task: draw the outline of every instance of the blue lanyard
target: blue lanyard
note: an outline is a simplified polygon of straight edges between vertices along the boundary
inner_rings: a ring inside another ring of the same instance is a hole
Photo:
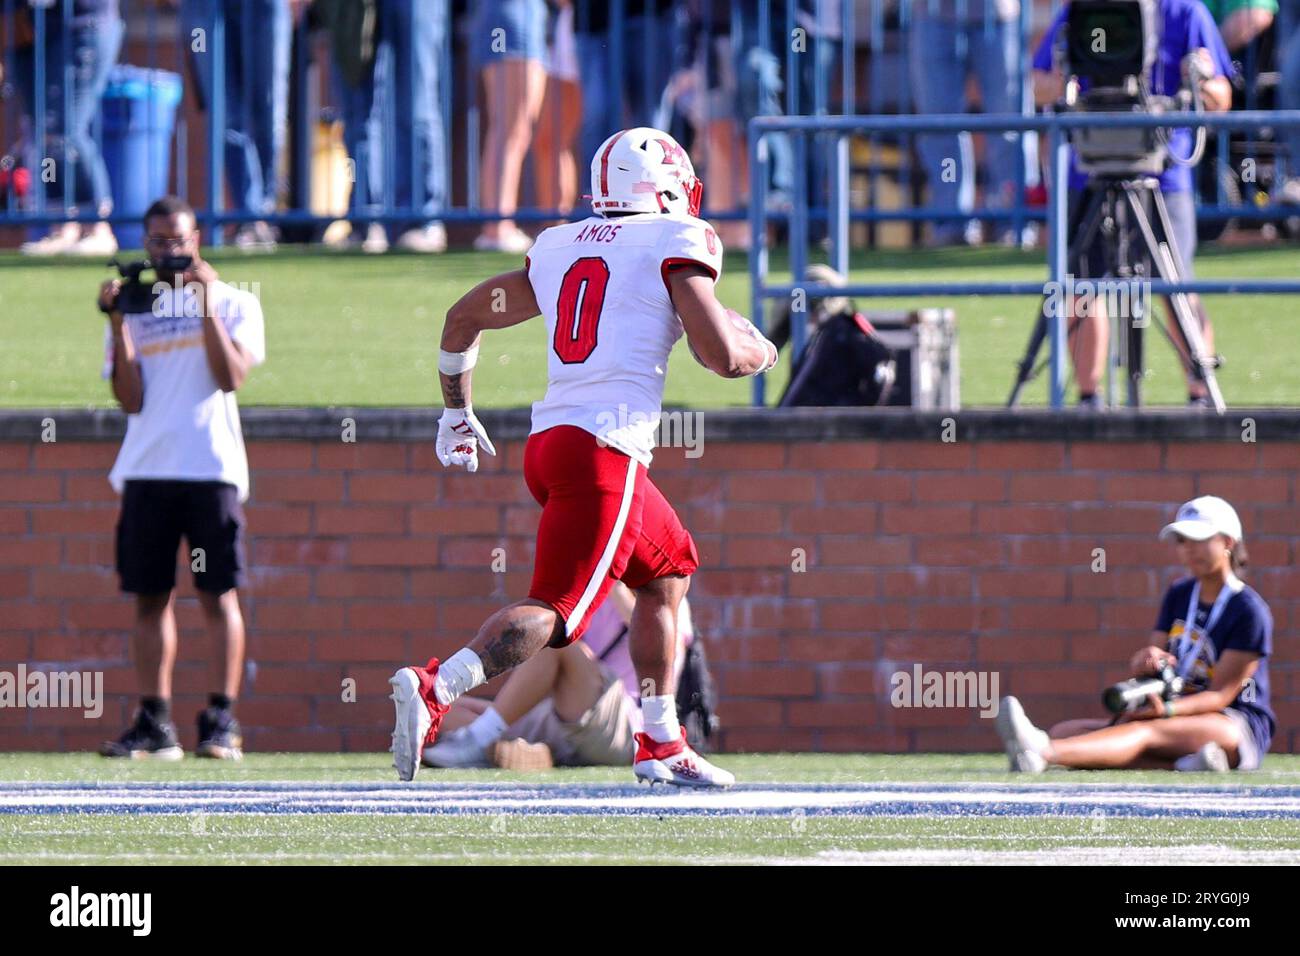
[[[1221,616],[1229,600],[1244,587],[1244,583],[1230,572],[1213,605],[1206,621],[1190,651],[1185,655],[1180,656],[1178,671],[1179,676],[1186,677],[1197,658],[1202,643]],[[1190,632],[1195,626],[1196,613],[1198,609],[1200,585],[1198,579],[1191,590],[1189,607],[1185,617],[1185,629]]]

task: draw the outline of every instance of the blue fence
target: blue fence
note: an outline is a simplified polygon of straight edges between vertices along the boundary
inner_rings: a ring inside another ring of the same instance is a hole
[[[908,53],[934,0],[685,0],[648,19],[626,0],[576,4],[573,60],[582,92],[618,125],[641,123],[678,127],[692,143],[696,165],[717,167],[711,181],[720,183],[729,157],[714,155],[713,121],[736,122],[737,153],[744,152],[743,122],[755,117],[912,114],[918,107]],[[127,30],[124,48],[141,67],[165,68],[183,75],[188,88],[196,76],[195,29],[204,30],[201,63],[216,65],[201,112],[178,117],[168,185],[185,196],[198,178],[207,197],[200,216],[207,227],[256,220],[320,230],[341,215],[312,212],[313,152],[321,117],[343,117],[351,112],[320,0],[286,28],[289,0],[181,0],[175,13],[150,0],[120,0]],[[480,15],[488,4],[430,0],[376,0],[381,22],[374,40],[387,77],[371,118],[376,134],[354,147],[352,171],[373,168],[381,185],[368,192],[357,185],[344,218],[376,223],[542,221],[582,214],[590,142],[577,142],[578,198],[574,207],[527,205],[486,201],[479,187],[491,115],[518,108],[500,83],[481,96],[482,69],[497,52],[484,45],[494,23]],[[61,26],[79,16],[79,0],[0,0],[5,40],[5,81],[0,109],[0,154],[35,135],[35,156],[45,158],[45,132],[75,126],[67,117],[51,125],[50,88],[74,88],[76,36]],[[223,158],[237,143],[252,91],[270,82],[286,99],[271,141],[289,140],[285,159],[266,163],[270,208],[257,210],[224,198],[227,191],[248,193],[247,182],[231,183]],[[842,231],[829,172],[848,143],[799,135],[765,172],[787,171],[785,208],[805,208],[814,227]],[[102,218],[76,196],[79,155],[63,135],[56,160],[67,175],[44,190],[38,179],[27,198],[15,195],[15,178],[8,176],[0,224],[37,225]],[[1015,233],[1046,215],[1025,193],[1038,168],[1032,148],[1016,149],[1015,194],[1009,201],[964,208],[965,217],[1004,224]],[[1013,28],[1016,100],[999,111],[1032,118],[1029,73],[1030,40],[1053,4],[1024,0]],[[1280,219],[1289,213],[1264,194],[1230,202],[1217,184],[1199,208],[1203,218]],[[440,144],[426,151],[404,117],[432,75]],[[938,216],[932,208],[877,209],[874,190],[868,202],[849,211],[850,222],[925,222]],[[946,0],[946,7],[984,11],[962,42],[1001,35],[994,2]],[[924,176],[909,147],[891,172],[908,198],[918,197]],[[1241,52],[1247,107],[1260,101],[1258,43]],[[708,216],[724,221],[746,219],[743,188],[721,207],[705,198]],[[860,128],[872,161],[882,145],[897,145],[894,126]],[[284,58],[286,73],[264,82],[252,53]],[[522,54],[530,57],[545,45],[536,20],[522,26]],[[204,125],[200,162],[192,166],[186,151],[191,117]],[[416,36],[439,51],[432,65],[411,54]],[[1224,168],[1235,158],[1222,126],[1215,163]],[[664,77],[693,76],[696,86],[667,90]],[[102,147],[105,124],[92,118],[88,135]],[[137,217],[116,209],[108,221],[127,224]],[[998,127],[1036,132],[1045,126]],[[392,26],[405,15],[406,34]],[[972,117],[962,131],[980,131]]]
[[[1048,268],[1045,282],[884,283],[831,286],[807,282],[809,211],[796,200],[789,213],[790,282],[770,284],[767,239],[768,214],[760,175],[750,199],[751,248],[749,262],[753,317],[762,329],[767,299],[788,299],[799,289],[809,300],[827,296],[876,297],[999,295],[1045,296],[1050,288],[1061,288],[1067,273],[1067,217],[1069,161],[1068,132],[1073,129],[1174,128],[1186,125],[1186,116],[1171,116],[1062,113],[1020,118],[997,116],[762,117],[749,123],[748,148],[750,166],[758,171],[769,162],[768,139],[774,135],[791,135],[802,141],[811,136],[830,136],[836,140],[832,190],[839,213],[833,217],[829,251],[831,263],[846,273],[848,250],[846,195],[848,177],[845,144],[848,134],[905,136],[961,130],[978,132],[1033,131],[1048,136],[1048,162],[1051,200],[1045,212],[1048,234]],[[1300,279],[1290,280],[1196,280],[1174,283],[1154,279],[1147,285],[1151,294],[1191,293],[1300,294]],[[1300,111],[1201,114],[1196,121],[1214,131],[1252,129],[1266,124],[1282,128],[1300,128]],[[1052,408],[1063,408],[1066,377],[1066,317],[1062,309],[1050,324],[1049,401]],[[791,322],[792,348],[800,355],[804,345],[804,323]],[[764,404],[765,384],[761,376],[753,381],[753,404]],[[916,210],[911,214],[934,215],[934,211]]]

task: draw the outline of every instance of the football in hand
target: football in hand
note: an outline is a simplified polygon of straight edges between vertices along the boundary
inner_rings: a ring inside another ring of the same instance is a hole
[[[750,321],[729,307],[726,312],[734,327],[743,332],[754,336],[758,335],[757,330]],[[706,369],[710,367],[701,358],[688,338],[687,343],[690,353],[697,363]]]

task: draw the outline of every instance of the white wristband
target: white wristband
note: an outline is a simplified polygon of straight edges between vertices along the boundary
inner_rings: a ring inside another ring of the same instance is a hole
[[[473,368],[476,364],[479,351],[479,346],[473,346],[469,349],[459,353],[440,350],[439,363],[439,371],[444,374],[451,375],[459,375]]]

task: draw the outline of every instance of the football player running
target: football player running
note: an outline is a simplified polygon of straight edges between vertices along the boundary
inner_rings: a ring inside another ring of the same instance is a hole
[[[696,787],[729,787],[735,778],[695,753],[678,723],[674,695],[677,611],[699,562],[694,542],[648,474],[670,350],[684,331],[695,357],[714,373],[730,378],[759,374],[776,365],[777,349],[747,320],[721,305],[713,292],[722,264],[722,243],[699,214],[702,186],[686,153],[667,133],[649,128],[622,130],[602,143],[591,163],[592,218],[544,230],[530,250],[523,269],[488,278],[449,309],[442,332],[439,371],[445,407],[438,427],[437,452],[442,465],[477,471],[479,452],[496,453],[472,406],[471,379],[483,332],[545,316],[548,340],[548,389],[534,408],[524,459],[524,479],[542,509],[529,596],[492,614],[469,644],[444,661],[400,668],[391,679],[395,706],[394,765],[401,780],[413,779],[452,702],[547,647],[563,647],[579,639],[616,580],[622,580],[637,596],[630,628],[630,650],[641,686],[644,733],[638,734],[633,769],[638,780]]]

